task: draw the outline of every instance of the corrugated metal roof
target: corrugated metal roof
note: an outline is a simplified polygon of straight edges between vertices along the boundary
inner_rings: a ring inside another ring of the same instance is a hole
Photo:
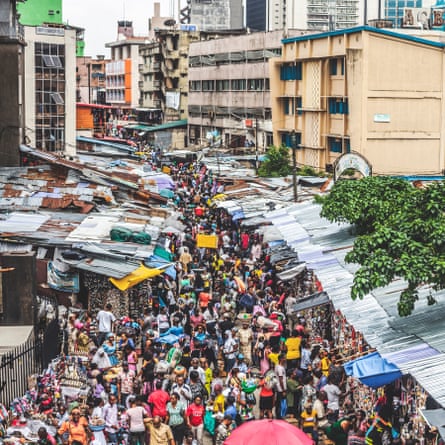
[[[411,374],[438,403],[445,406],[445,375],[442,370],[445,360],[445,291],[432,293],[438,302],[433,306],[428,306],[425,296],[432,291],[427,287],[420,290],[421,295],[414,312],[411,316],[402,318],[397,314],[397,303],[404,285],[403,280],[396,280],[385,288],[377,289],[363,299],[353,301],[350,296],[350,290],[357,265],[345,264],[344,257],[352,247],[354,239],[351,226],[344,224],[333,224],[319,216],[321,207],[313,202],[307,201],[265,214],[265,218],[272,222],[275,228],[282,233],[288,244],[298,252],[299,259],[307,262],[309,268],[314,269],[324,289],[328,294],[335,308],[340,310],[352,326],[363,334],[368,344],[379,351],[382,355],[393,359],[403,372]],[[414,359],[409,362],[404,362],[404,357]],[[295,221],[289,220],[290,215]]]
[[[6,220],[0,221],[0,232],[17,233],[30,232],[34,232],[39,229],[41,225],[49,219],[48,215],[41,214],[23,213],[13,213],[8,216]]]
[[[112,277],[117,279],[121,279],[135,270],[141,265],[133,262],[126,262],[117,260],[93,259],[91,260],[84,260],[76,264],[74,267],[86,271],[91,272],[109,277]]]

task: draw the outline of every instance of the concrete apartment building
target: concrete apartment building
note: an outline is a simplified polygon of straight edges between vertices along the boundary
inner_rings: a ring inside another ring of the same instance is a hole
[[[189,23],[196,26],[199,31],[204,31],[238,30],[244,28],[244,12],[242,0],[188,0],[189,14]]]
[[[0,56],[3,63],[0,87],[0,167],[11,167],[19,165],[20,161],[19,150],[19,145],[24,142],[25,132],[24,87],[25,72],[24,55],[25,38],[23,28],[17,23],[16,4],[15,0],[0,3]]]
[[[246,26],[253,31],[271,31],[281,29],[286,34],[288,29],[294,29],[322,31],[341,29],[356,26],[363,23],[363,7],[366,0],[304,0],[300,1],[292,0],[246,0]]]
[[[117,40],[106,44],[105,46],[111,49],[111,60],[105,65],[106,77],[106,102],[111,105],[121,107],[124,114],[139,106],[139,68],[142,61],[139,51],[140,46],[147,42],[147,37],[138,37],[134,36],[133,25],[131,21],[118,21],[118,29]]]
[[[111,61],[103,56],[98,55],[95,59],[89,56],[76,57],[76,102],[92,104],[106,104],[106,78],[105,74],[106,70],[106,64]]]
[[[321,170],[329,170],[340,155],[350,152],[357,152],[367,160],[375,174],[397,175],[402,174],[432,175],[445,174],[445,126],[443,117],[445,110],[444,84],[445,80],[445,44],[439,41],[440,35],[421,31],[422,38],[387,30],[368,27],[360,27],[346,30],[284,39],[282,57],[271,61],[271,84],[274,143],[292,146],[292,132],[296,131],[297,163],[311,166]]]
[[[142,60],[140,72],[140,98],[139,105],[147,109],[160,110],[164,122],[168,122],[187,119],[188,77],[188,56],[190,44],[200,39],[200,33],[196,31],[186,31],[172,27],[155,30],[155,41],[147,44],[140,48],[140,53]]]
[[[76,151],[75,129],[76,113],[75,103],[76,99],[76,60],[77,30],[63,25],[47,25],[43,24],[39,26],[24,26],[26,43],[25,56],[25,67],[26,71],[25,84],[25,113],[27,130],[26,134],[30,145],[42,150],[74,155]]]
[[[281,45],[282,31],[269,33],[261,32],[197,42],[190,44],[188,78],[189,84],[188,107],[189,138],[191,143],[201,145],[219,139],[225,147],[236,147],[256,144],[262,150],[272,143],[272,126],[271,97],[269,85],[269,58],[281,55]]]

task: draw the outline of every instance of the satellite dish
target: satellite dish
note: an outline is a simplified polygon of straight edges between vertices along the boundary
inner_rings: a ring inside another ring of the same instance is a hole
[[[177,22],[173,19],[169,19],[165,21],[164,22],[164,26],[171,27],[173,27],[176,23]]]

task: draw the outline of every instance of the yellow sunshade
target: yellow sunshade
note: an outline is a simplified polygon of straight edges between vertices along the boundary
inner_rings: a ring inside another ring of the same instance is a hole
[[[214,235],[198,234],[196,240],[196,244],[198,248],[209,248],[216,249],[218,246],[218,236]]]
[[[148,268],[142,265],[140,267],[132,272],[121,279],[109,278],[110,282],[121,291],[124,291],[138,284],[147,279],[152,278],[162,273],[164,269],[154,269]]]

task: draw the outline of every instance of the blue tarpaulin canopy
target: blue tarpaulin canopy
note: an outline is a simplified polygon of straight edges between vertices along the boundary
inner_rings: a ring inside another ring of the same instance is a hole
[[[381,387],[392,382],[398,378],[402,377],[402,373],[397,366],[383,358],[378,352],[375,352],[343,364],[346,374],[354,377],[360,380],[364,384],[370,387],[375,388]]]
[[[144,261],[144,264],[148,267],[156,268],[160,268],[164,266],[168,266],[163,272],[173,279],[176,279],[176,270],[173,264],[165,259],[157,255],[151,255],[149,258]],[[172,264],[169,266],[167,265]]]

